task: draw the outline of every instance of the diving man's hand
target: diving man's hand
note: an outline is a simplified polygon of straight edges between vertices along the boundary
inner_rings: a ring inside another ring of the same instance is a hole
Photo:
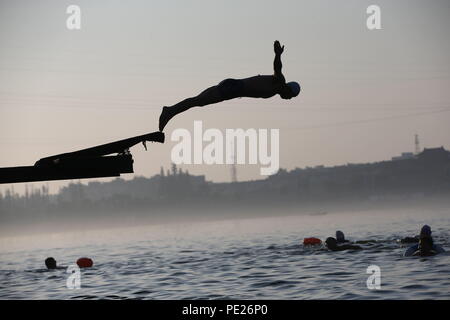
[[[275,54],[280,55],[283,53],[284,49],[284,45],[282,46],[281,46],[279,41],[277,39],[274,43],[274,48]]]

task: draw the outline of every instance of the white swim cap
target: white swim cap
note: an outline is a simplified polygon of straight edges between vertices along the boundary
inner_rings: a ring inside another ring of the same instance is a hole
[[[299,84],[296,82],[288,82],[287,84],[289,87],[294,97],[298,95],[299,94],[301,89]]]

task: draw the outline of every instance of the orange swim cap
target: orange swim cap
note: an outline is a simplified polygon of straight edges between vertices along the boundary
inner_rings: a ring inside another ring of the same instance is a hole
[[[93,262],[92,259],[84,257],[83,258],[79,258],[76,263],[81,268],[91,267],[93,266]]]
[[[322,243],[322,241],[320,239],[312,237],[308,238],[304,238],[303,244],[306,245],[318,245]]]

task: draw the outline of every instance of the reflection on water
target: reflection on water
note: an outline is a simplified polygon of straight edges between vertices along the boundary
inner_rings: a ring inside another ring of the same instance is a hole
[[[345,214],[329,213],[325,215],[312,215],[167,225],[46,235],[29,237],[0,238],[0,299],[249,299],[450,299],[450,249],[449,240],[450,212],[413,213],[397,210]],[[416,234],[424,223],[431,225],[436,242],[441,244],[448,252],[438,256],[423,258],[401,256],[406,248],[395,240]],[[379,240],[374,243],[363,244],[364,250],[359,251],[331,252],[317,248],[304,248],[301,244],[303,238],[313,236],[323,239],[334,234],[337,229],[343,230],[350,240]],[[48,271],[44,269],[44,258],[52,256],[62,265],[73,264],[81,255],[93,258],[95,267],[81,270],[81,289],[73,290],[66,289],[66,269]],[[366,284],[368,266],[374,264],[381,268],[381,290],[368,290]]]

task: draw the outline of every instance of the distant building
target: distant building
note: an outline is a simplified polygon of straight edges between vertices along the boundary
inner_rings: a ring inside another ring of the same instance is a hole
[[[441,147],[438,148],[425,148],[418,156],[419,159],[424,161],[435,162],[446,162],[450,161],[450,152]]]
[[[413,155],[415,154],[411,152],[402,152],[400,156],[392,157],[391,159],[392,161],[401,160],[412,159],[416,156]]]

